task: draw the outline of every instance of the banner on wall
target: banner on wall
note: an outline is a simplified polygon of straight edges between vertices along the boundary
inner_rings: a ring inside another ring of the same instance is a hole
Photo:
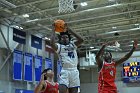
[[[42,56],[37,56],[36,54],[35,59],[35,69],[34,72],[35,70],[34,76],[35,74],[35,81],[40,81],[41,74],[42,66]]]
[[[27,81],[32,81],[32,66],[33,58],[31,53],[25,53],[24,58],[24,80]]]
[[[42,38],[36,37],[38,36],[31,35],[31,46],[38,49],[42,49]]]
[[[53,65],[52,67],[52,62],[50,58],[46,58],[45,61],[45,69],[50,68],[52,69]]]
[[[134,61],[130,61],[132,62],[127,62],[123,63],[123,72],[122,70],[123,82],[126,83],[137,83],[135,82],[139,83],[140,81],[140,69],[139,71],[140,66],[140,62]]]
[[[13,28],[13,40],[19,43],[24,44],[26,43],[26,32]]]
[[[22,80],[22,51],[16,50],[14,50],[13,57],[13,79],[16,80]]]
[[[15,89],[15,93],[34,93],[34,91],[33,90],[29,90],[19,89]]]

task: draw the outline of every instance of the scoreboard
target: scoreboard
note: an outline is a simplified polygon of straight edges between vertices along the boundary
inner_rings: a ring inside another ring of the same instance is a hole
[[[123,81],[124,83],[135,82],[140,82],[140,62],[131,62],[129,63],[124,63],[123,66],[123,72],[122,73],[123,77]]]

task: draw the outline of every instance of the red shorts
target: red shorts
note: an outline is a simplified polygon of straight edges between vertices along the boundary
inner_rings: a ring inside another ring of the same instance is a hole
[[[117,90],[113,90],[107,89],[109,90],[98,90],[98,93],[117,93]]]

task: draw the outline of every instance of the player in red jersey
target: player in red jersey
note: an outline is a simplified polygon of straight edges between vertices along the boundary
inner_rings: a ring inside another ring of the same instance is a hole
[[[96,57],[96,61],[98,65],[99,76],[98,79],[98,93],[117,93],[117,88],[115,82],[116,70],[116,66],[124,62],[132,55],[134,51],[137,47],[137,42],[135,39],[133,46],[133,47],[130,52],[125,55],[125,56],[120,59],[116,61],[112,60],[112,54],[109,52],[104,52],[104,51],[106,44],[104,44],[97,54]]]
[[[48,68],[49,69],[45,69],[42,73],[41,78],[39,83],[35,89],[34,93],[59,93],[58,90],[58,83],[57,83],[53,81],[54,75],[54,71],[53,73],[52,69]]]

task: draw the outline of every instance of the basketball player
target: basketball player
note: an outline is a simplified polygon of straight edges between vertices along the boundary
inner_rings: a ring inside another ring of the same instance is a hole
[[[117,88],[115,84],[116,69],[116,65],[117,66],[120,64],[124,62],[128,59],[129,59],[131,55],[132,55],[134,51],[137,47],[137,41],[134,41],[133,47],[130,52],[125,55],[125,56],[120,59],[116,61],[112,60],[112,54],[109,52],[104,52],[104,47],[105,49],[106,44],[104,44],[97,54],[96,57],[96,61],[98,65],[99,76],[98,79],[98,93],[117,93]]]
[[[54,30],[52,34],[51,45],[54,50],[55,50],[59,57],[62,63],[62,69],[60,73],[59,82],[59,92],[62,93],[78,93],[78,87],[80,87],[80,85],[79,72],[77,68],[78,60],[77,54],[76,50],[79,45],[83,42],[83,40],[80,36],[70,29],[71,28],[66,27],[66,28],[63,33],[62,31],[60,34],[59,42],[57,43],[55,43],[55,32]],[[77,39],[74,41],[72,41],[70,35],[71,34]]]
[[[42,73],[41,78],[39,83],[35,89],[34,93],[59,93],[58,90],[58,83],[57,83],[53,81],[54,75],[54,71],[53,73],[52,69],[48,68],[49,69],[45,69]]]

